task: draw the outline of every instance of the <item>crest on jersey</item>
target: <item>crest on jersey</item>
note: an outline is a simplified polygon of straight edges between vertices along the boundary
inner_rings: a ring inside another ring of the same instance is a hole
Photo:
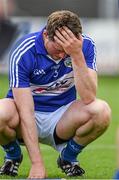
[[[71,59],[72,58],[68,57],[64,60],[64,63],[66,67],[70,67],[71,69],[72,65]]]

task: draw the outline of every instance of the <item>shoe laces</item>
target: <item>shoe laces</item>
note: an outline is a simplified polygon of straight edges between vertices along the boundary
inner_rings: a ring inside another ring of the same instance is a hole
[[[5,158],[3,166],[0,168],[0,174],[5,174],[15,176],[18,174],[18,169],[20,164],[22,160],[22,159],[19,161]]]
[[[78,162],[72,162],[71,164],[67,164],[62,166],[62,170],[68,175],[66,176],[76,176],[84,174],[86,172],[81,168],[79,167]]]

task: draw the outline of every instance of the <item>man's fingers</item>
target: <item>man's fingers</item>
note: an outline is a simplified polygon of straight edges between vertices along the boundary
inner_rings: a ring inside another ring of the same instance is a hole
[[[28,177],[28,179],[45,179],[47,177],[43,177],[39,175],[40,176],[35,175],[33,176]]]
[[[75,36],[73,33],[68,27],[64,26],[63,27],[62,29],[64,30],[62,32],[68,35],[68,37],[72,38],[76,37]]]
[[[59,30],[63,37],[67,40],[71,37],[70,36],[67,31],[68,30],[63,29],[65,28],[60,28],[60,30]]]
[[[58,38],[60,37],[54,36],[55,43],[56,41],[59,45],[63,46],[64,42],[63,42]]]
[[[83,38],[81,34],[79,34],[79,41],[80,39],[82,43],[83,42]]]
[[[55,33],[58,38],[63,42],[65,42],[67,40],[65,34],[63,34],[62,30],[56,30],[56,32]]]
[[[65,27],[59,28],[60,29],[56,30],[55,35],[56,33],[56,37],[58,37],[58,39],[65,43],[68,41],[72,40],[70,39],[75,39],[76,37],[73,33],[68,27],[64,26]],[[80,40],[80,36],[79,34],[79,38]]]

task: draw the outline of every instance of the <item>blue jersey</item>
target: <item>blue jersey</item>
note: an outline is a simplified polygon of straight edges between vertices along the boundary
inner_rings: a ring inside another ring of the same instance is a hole
[[[76,88],[75,90],[73,71],[72,67],[71,58],[68,56],[58,62],[51,59],[48,54],[44,46],[43,35],[43,30],[40,32],[38,32],[27,35],[18,42],[11,53],[10,58],[10,71],[9,75],[10,79],[10,87],[7,96],[9,98],[13,98],[12,88],[25,88],[30,87],[32,95],[34,100],[35,110],[38,111],[48,112],[52,112],[76,99]],[[82,50],[86,61],[87,67],[96,70],[96,52],[94,42],[88,37],[83,35],[83,48]]]

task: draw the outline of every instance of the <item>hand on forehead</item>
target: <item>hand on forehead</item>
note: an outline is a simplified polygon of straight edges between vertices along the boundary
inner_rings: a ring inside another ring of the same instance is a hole
[[[68,36],[72,38],[76,37],[77,38],[79,39],[80,37],[80,33],[79,36],[77,36],[70,30],[71,29],[66,26],[62,26],[64,27],[60,27],[55,31],[56,35],[58,32],[64,36],[64,37],[67,36],[68,38]]]

